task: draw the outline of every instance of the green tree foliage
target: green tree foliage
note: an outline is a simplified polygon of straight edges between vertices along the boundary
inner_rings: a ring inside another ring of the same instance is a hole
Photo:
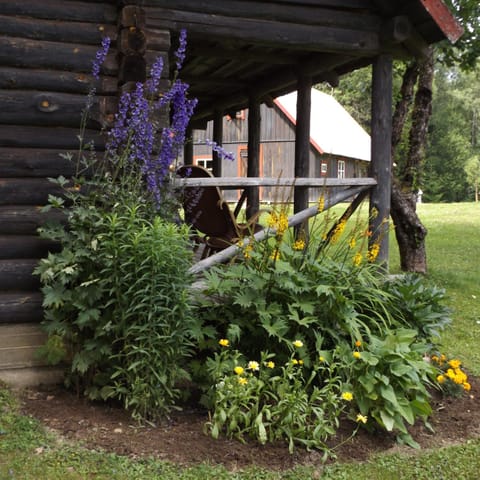
[[[475,201],[478,202],[479,191],[480,177],[480,157],[477,155],[469,158],[466,163],[464,169],[467,176],[467,180],[474,189]]]

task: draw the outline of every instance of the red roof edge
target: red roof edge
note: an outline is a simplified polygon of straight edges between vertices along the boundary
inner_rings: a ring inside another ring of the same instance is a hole
[[[420,0],[424,7],[450,42],[454,43],[461,37],[464,32],[464,29],[458,21],[450,11],[448,7],[444,4],[442,0]]]

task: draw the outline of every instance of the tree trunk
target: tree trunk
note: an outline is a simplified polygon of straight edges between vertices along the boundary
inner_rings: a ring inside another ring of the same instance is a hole
[[[427,273],[427,265],[425,243],[427,231],[416,214],[416,185],[419,179],[426,141],[427,130],[431,111],[433,72],[433,51],[430,50],[429,55],[419,63],[415,63],[406,70],[403,80],[400,99],[396,106],[393,122],[392,145],[392,158],[394,158],[394,151],[400,140],[407,116],[408,111],[412,103],[414,87],[418,76],[418,82],[412,114],[412,124],[409,134],[409,147],[407,157],[399,168],[397,178],[392,183],[391,206],[391,215],[394,222],[396,238],[399,247],[401,270],[422,273]]]

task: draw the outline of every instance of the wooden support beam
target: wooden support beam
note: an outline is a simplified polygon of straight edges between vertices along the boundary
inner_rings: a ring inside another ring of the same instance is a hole
[[[372,234],[369,240],[369,246],[377,244],[381,247],[376,261],[388,270],[389,244],[388,246],[389,235],[391,191],[391,163],[392,109],[392,58],[387,55],[381,55],[376,58],[373,64],[372,79],[372,109],[371,132],[371,151],[370,176],[377,180],[377,185],[371,190],[370,201],[370,229]]]
[[[250,177],[259,177],[260,173],[260,135],[261,123],[260,102],[257,97],[251,96],[249,101],[248,114],[248,143],[247,176]],[[259,206],[260,202],[259,197],[259,187],[248,187],[246,214],[248,220],[251,218],[259,211]]]
[[[295,142],[295,148],[294,173],[295,177],[309,177],[310,135],[311,96],[312,79],[309,75],[300,74],[298,79],[297,110],[296,117]],[[308,188],[296,186],[294,192],[294,213],[304,210],[308,207]]]
[[[186,134],[186,140],[184,144],[184,156],[183,160],[185,165],[193,165],[194,157],[193,129],[190,123],[187,127]]]
[[[223,110],[216,110],[215,112],[213,126],[213,140],[217,145],[221,146],[223,143]],[[212,163],[213,165],[212,172],[215,177],[222,177],[222,158],[220,154],[214,150],[212,153]]]

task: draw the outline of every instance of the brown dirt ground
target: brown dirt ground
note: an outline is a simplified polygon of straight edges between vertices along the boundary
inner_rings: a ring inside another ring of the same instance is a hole
[[[20,392],[22,412],[36,418],[49,429],[55,432],[63,439],[69,441],[79,441],[88,448],[105,450],[134,458],[153,457],[185,465],[207,462],[211,464],[222,464],[231,471],[244,468],[253,464],[273,470],[285,470],[300,464],[320,464],[320,452],[307,452],[299,448],[291,455],[284,444],[260,446],[254,442],[242,444],[237,441],[225,439],[214,440],[204,432],[204,425],[207,420],[206,414],[199,411],[189,410],[173,414],[171,418],[156,426],[139,426],[121,409],[110,405],[88,402],[61,388],[48,388],[28,389]],[[433,394],[432,403],[434,412],[430,421],[436,433],[431,433],[420,422],[411,428],[412,435],[422,448],[445,446],[461,442],[469,438],[480,437],[480,378],[469,378],[473,390],[459,398],[443,397],[437,394]],[[364,461],[373,453],[406,449],[397,445],[393,436],[385,433],[372,434],[362,429],[354,438],[344,443],[337,451],[337,461]],[[345,420],[332,444],[337,444],[349,436],[354,426]]]

